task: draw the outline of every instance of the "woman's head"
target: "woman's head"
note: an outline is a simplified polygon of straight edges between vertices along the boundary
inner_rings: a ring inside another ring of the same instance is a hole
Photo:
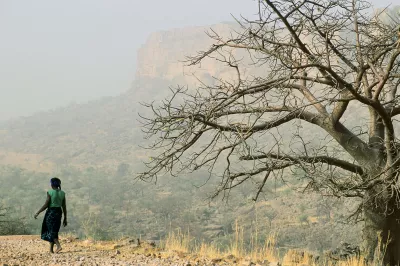
[[[51,187],[57,189],[61,189],[61,180],[59,178],[55,177],[50,180]]]

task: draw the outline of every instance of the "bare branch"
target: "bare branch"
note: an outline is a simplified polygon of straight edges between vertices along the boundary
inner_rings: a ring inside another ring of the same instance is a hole
[[[317,163],[323,163],[339,167],[343,169],[360,175],[364,175],[363,169],[359,166],[346,161],[331,157],[327,156],[315,156],[311,157],[307,156],[300,156],[296,157],[271,153],[268,154],[251,156],[243,156],[239,159],[244,160],[258,160],[268,158],[286,161],[289,161],[295,163],[308,163],[312,164]]]

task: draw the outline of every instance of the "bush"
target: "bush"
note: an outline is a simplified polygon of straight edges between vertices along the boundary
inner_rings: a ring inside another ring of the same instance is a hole
[[[30,232],[28,229],[25,218],[17,217],[16,216],[12,214],[10,209],[2,206],[0,206],[0,235],[23,235],[30,234]]]

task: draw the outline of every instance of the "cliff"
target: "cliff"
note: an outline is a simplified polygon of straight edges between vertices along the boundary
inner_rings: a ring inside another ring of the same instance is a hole
[[[211,29],[224,37],[229,34],[234,26],[231,24],[220,24],[207,27],[197,27],[178,29],[167,31],[157,32],[150,35],[146,43],[139,49],[138,54],[137,71],[135,76],[135,80],[146,79],[162,79],[166,81],[174,82],[178,81],[190,83],[194,83],[196,79],[192,77],[195,72],[200,77],[219,76],[227,70],[223,65],[218,63],[213,60],[206,60],[200,66],[190,67],[187,66],[187,56],[192,56],[200,51],[204,51],[212,45],[213,41],[207,34],[207,32],[211,33]]]
[[[76,167],[85,168],[89,166],[102,166],[115,168],[122,163],[128,163],[141,167],[140,159],[146,156],[146,151],[139,147],[143,140],[138,113],[146,112],[140,103],[153,101],[164,98],[169,92],[169,86],[184,85],[196,86],[198,82],[197,78],[208,81],[212,76],[229,78],[232,71],[212,60],[207,60],[200,66],[186,67],[184,61],[186,55],[192,55],[209,47],[213,41],[205,34],[211,27],[192,27],[158,32],[151,34],[146,42],[138,51],[137,72],[131,77],[134,81],[131,89],[120,96],[104,98],[84,104],[76,104],[41,113],[0,124],[0,164],[7,165],[18,165],[31,170],[50,171],[59,166],[72,164]],[[212,29],[224,35],[230,32],[231,24],[212,25]]]

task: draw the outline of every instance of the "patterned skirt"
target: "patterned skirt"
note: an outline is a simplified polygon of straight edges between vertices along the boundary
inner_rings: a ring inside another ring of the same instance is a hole
[[[62,211],[61,207],[52,207],[47,209],[45,216],[43,220],[41,234],[41,239],[48,241],[52,243],[54,242],[54,239],[58,239],[58,233],[60,229],[62,216]]]

